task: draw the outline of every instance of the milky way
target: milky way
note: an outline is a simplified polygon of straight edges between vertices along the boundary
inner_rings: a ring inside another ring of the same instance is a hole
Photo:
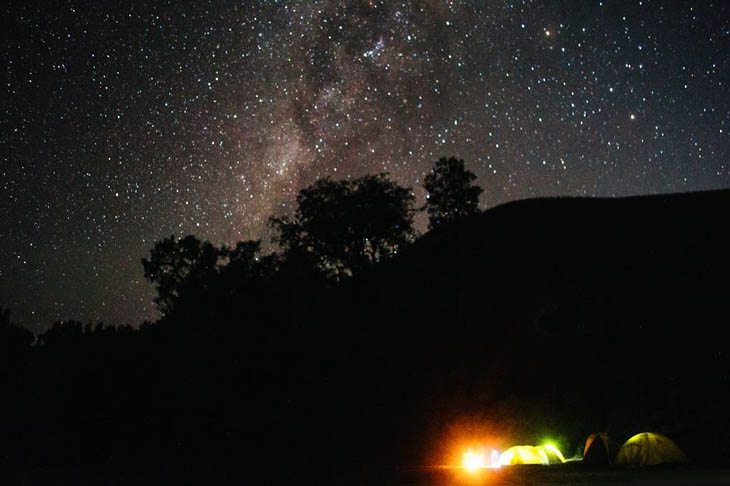
[[[38,2],[13,2],[2,10],[9,23],[2,42],[3,73],[1,109],[0,304],[13,310],[13,318],[37,331],[62,318],[136,324],[155,317],[152,286],[143,280],[140,260],[158,238],[193,233],[217,244],[268,237],[267,217],[291,213],[296,191],[323,176],[339,178],[386,171],[423,201],[422,177],[440,156],[463,157],[485,191],[481,203],[483,209],[514,199],[546,195],[611,196],[711,189],[730,186],[730,6],[725,2],[591,1],[320,1],[168,2],[69,2],[49,8]]]

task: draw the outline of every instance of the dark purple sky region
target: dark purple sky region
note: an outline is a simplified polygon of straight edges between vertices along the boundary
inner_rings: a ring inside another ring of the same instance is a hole
[[[266,221],[270,215],[292,213],[296,191],[323,176],[338,178],[388,171],[399,183],[413,187],[419,204],[423,203],[422,178],[439,156],[463,157],[483,188],[482,207],[533,196],[614,196],[712,189],[730,186],[730,2],[551,0],[521,1],[257,1],[237,2],[58,2],[12,1],[3,8],[3,76],[0,106],[0,304],[13,310],[13,319],[40,331],[58,319],[103,320],[110,324],[136,323],[156,317],[152,286],[143,280],[140,260],[162,236],[194,234],[218,244],[268,237]]]

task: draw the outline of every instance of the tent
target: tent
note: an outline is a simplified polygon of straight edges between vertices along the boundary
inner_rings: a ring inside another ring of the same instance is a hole
[[[607,433],[591,433],[586,440],[584,449],[582,462],[586,464],[597,465],[608,465],[612,463],[608,436]]]
[[[543,461],[543,464],[549,465],[552,464],[561,464],[566,462],[566,461],[563,455],[557,447],[551,444],[546,444],[537,447],[540,456]]]
[[[501,454],[499,462],[501,466],[528,464],[543,464],[543,461],[540,456],[539,450],[533,446],[521,445],[523,446],[512,446]]]
[[[674,442],[665,436],[656,433],[644,432],[633,436],[624,443],[619,450],[616,459],[616,464],[626,466],[640,466],[655,465],[663,463],[681,463],[688,462],[688,458]]]
[[[511,447],[502,453],[499,459],[499,464],[502,466],[528,464],[539,464],[544,465],[564,463],[565,461],[564,457],[556,447],[552,445],[538,446],[524,446],[515,446]]]

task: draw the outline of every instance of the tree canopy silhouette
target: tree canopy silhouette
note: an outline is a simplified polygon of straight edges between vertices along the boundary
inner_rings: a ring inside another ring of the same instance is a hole
[[[479,196],[483,191],[480,186],[472,184],[476,177],[473,173],[466,169],[463,160],[454,157],[442,158],[438,160],[430,173],[425,177],[424,186],[427,192],[427,201],[425,207],[429,216],[429,228],[432,229],[440,225],[471,214],[478,213]]]
[[[155,285],[158,292],[155,302],[163,313],[168,313],[173,309],[183,293],[194,288],[198,289],[210,282],[211,278],[217,273],[219,261],[223,256],[220,250],[209,242],[200,240],[191,234],[178,240],[173,236],[157,241],[151,250],[149,259],[142,259],[145,278]]]
[[[220,254],[225,264],[219,267],[220,281],[217,289],[227,293],[236,288],[246,285],[260,286],[262,281],[272,278],[278,269],[279,261],[279,255],[274,253],[266,256],[259,256],[261,248],[260,240],[237,241],[236,247],[231,248],[225,245],[221,247]]]
[[[308,258],[311,264],[329,276],[336,277],[354,275],[371,265],[390,257],[414,238],[412,202],[414,198],[410,190],[392,182],[386,173],[349,180],[334,181],[329,178],[320,179],[311,186],[301,190],[297,197],[298,206],[293,218],[286,217],[270,218],[270,225],[279,233],[274,239],[283,249],[287,258]]]
[[[10,310],[0,306],[0,356],[4,356],[10,358],[17,356],[17,354],[26,350],[33,344],[34,338],[33,333],[24,327],[11,321],[10,316]],[[0,360],[0,367],[4,364]]]

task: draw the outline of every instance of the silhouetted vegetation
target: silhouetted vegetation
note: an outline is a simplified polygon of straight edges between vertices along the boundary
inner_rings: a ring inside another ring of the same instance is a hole
[[[480,191],[459,160],[454,165],[462,190],[433,202],[436,230],[414,241],[412,193],[380,175],[345,181],[321,180],[300,192],[294,216],[271,219],[282,252],[262,256],[259,240],[219,247],[192,236],[166,238],[156,243],[143,263],[145,276],[157,289],[162,319],[136,327],[60,321],[38,336],[11,322],[8,310],[0,310],[0,350],[3,354],[0,460],[6,464],[65,465],[156,471],[167,478],[186,477],[198,468],[212,483],[238,471],[258,471],[270,482],[285,476],[327,482],[326,470],[376,464],[418,464],[436,460],[450,427],[485,424],[519,442],[532,443],[553,436],[570,455],[591,431],[606,430],[618,436],[645,429],[668,433],[694,458],[727,462],[728,357],[720,334],[727,320],[724,279],[730,269],[722,223],[730,192],[608,200],[557,199],[516,202],[478,214],[474,200]]]
[[[390,180],[386,173],[349,180],[334,181],[328,178],[318,180],[315,184],[300,191],[297,197],[297,209],[293,219],[285,216],[272,218],[270,224],[279,232],[276,241],[282,248],[287,257],[308,259],[313,266],[328,276],[352,275],[361,272],[373,264],[386,260],[414,238],[412,201],[413,197],[410,190],[399,186]]]
[[[189,235],[184,238],[177,240],[172,236],[156,242],[150,253],[150,259],[142,259],[145,278],[156,285],[158,296],[155,302],[163,313],[170,311],[186,292],[200,291],[206,285],[217,271],[219,259],[223,256],[221,252],[209,242],[202,242],[193,235]]]
[[[429,228],[432,229],[438,226],[479,212],[478,206],[480,193],[484,192],[481,187],[473,184],[477,176],[465,168],[464,160],[452,157],[439,159],[430,173],[425,176],[424,187],[427,192],[427,200],[424,207],[429,215]]]
[[[2,355],[7,356],[12,356],[22,352],[29,347],[33,343],[34,339],[33,333],[25,328],[14,323],[10,319],[10,310],[0,307],[0,339],[0,343],[5,346]]]

